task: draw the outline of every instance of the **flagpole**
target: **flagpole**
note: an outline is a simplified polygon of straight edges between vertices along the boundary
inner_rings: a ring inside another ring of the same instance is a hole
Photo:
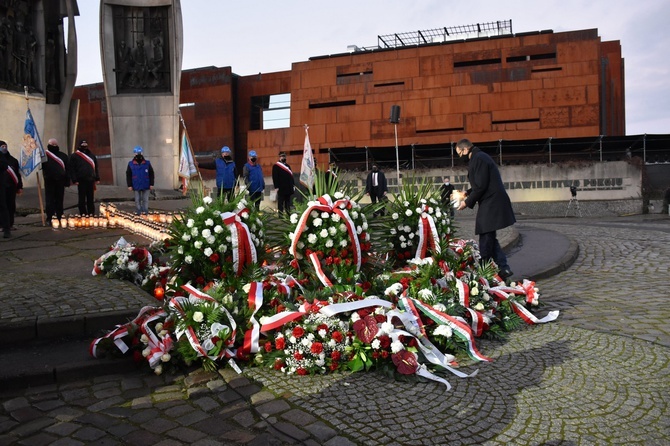
[[[36,171],[37,188],[38,194],[38,198],[40,209],[40,214],[41,218],[42,226],[46,226],[44,208],[42,193],[42,188],[40,178],[39,171]],[[30,113],[29,102],[28,91],[28,87],[24,85],[24,93],[26,101],[27,109]],[[40,165],[41,168],[41,162]]]

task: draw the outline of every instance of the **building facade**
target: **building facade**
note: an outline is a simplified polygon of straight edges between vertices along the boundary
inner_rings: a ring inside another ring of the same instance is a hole
[[[363,150],[370,148],[394,150],[396,144],[401,147],[417,146],[448,149],[453,142],[465,137],[477,142],[487,141],[610,136],[625,136],[624,65],[619,41],[602,42],[596,29],[559,33],[544,31],[454,40],[388,48],[360,49],[345,53],[311,58],[307,61],[293,63],[291,71],[238,76],[229,68],[208,67],[183,71],[181,77],[181,111],[197,156],[217,151],[225,144],[232,148],[238,165],[243,163],[249,150],[257,151],[265,172],[269,173],[279,151],[287,151],[289,164],[299,171],[307,124],[318,167],[325,166],[334,152]],[[111,169],[106,169],[104,155],[110,152],[106,121],[106,106],[101,84],[76,87],[74,98],[79,100],[78,138],[87,139],[101,159],[103,180],[111,182]],[[278,95],[290,95],[290,104],[284,109],[290,118],[282,128],[266,128],[265,115],[273,112],[271,102]],[[400,113],[397,125],[389,122],[392,106],[399,106]]]

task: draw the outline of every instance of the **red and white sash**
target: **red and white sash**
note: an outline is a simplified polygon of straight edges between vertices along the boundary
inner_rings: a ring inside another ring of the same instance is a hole
[[[14,182],[17,187],[19,183],[19,179],[17,175],[14,171],[9,165],[7,168],[7,171]]]
[[[64,163],[59,157],[47,150],[46,153],[46,154],[49,158],[55,162],[65,171],[65,165]]]
[[[92,158],[91,158],[83,152],[77,151],[78,152],[74,152],[78,155],[88,163],[92,168],[95,172],[95,163]]]
[[[277,163],[276,161],[276,165],[284,170],[291,175],[293,175],[293,174],[290,168],[286,165],[278,161]]]

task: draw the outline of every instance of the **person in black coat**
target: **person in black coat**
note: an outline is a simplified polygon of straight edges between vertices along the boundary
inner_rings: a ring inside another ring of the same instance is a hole
[[[444,176],[444,182],[440,188],[441,199],[444,209],[449,211],[449,215],[453,218],[454,214],[454,209],[451,204],[451,200],[452,200],[451,196],[455,188],[450,182],[450,176]]]
[[[479,244],[480,252],[483,262],[493,258],[499,269],[499,275],[504,280],[513,275],[507,262],[507,258],[501,248],[496,235],[496,231],[513,225],[516,221],[510,199],[505,189],[498,169],[492,158],[473,144],[467,139],[462,139],[457,143],[456,150],[459,156],[469,158],[468,167],[468,177],[471,187],[466,193],[466,198],[460,205],[458,209],[473,208],[475,204],[479,205],[475,222],[475,234],[479,234]]]
[[[387,185],[387,181],[383,172],[379,169],[377,164],[373,164],[372,169],[367,176],[365,193],[370,196],[371,202],[373,204],[383,200],[386,196],[388,191]],[[373,213],[373,216],[381,215],[385,215],[385,211],[383,208]]]
[[[277,193],[277,201],[278,211],[280,214],[284,212],[289,213],[291,208],[291,199],[295,189],[295,180],[291,168],[286,162],[286,152],[279,152],[279,161],[273,165],[272,172],[273,186]]]
[[[99,175],[97,159],[89,149],[87,141],[82,140],[76,152],[71,155],[69,159],[68,172],[73,185],[78,186],[78,203],[79,213],[83,215],[95,215],[95,210],[94,197],[95,185],[99,183]]]
[[[4,187],[5,204],[7,209],[7,220],[2,227],[6,232],[14,228],[14,223],[16,208],[16,196],[22,194],[23,185],[18,160],[9,153],[7,145],[5,141],[0,141],[0,159],[6,167],[2,170],[5,172]]]
[[[7,207],[5,189],[6,191],[7,171],[8,165],[4,158],[0,157],[0,226],[3,231],[3,238],[9,238],[11,233],[10,229],[9,220],[8,208]]]
[[[52,138],[48,142],[46,155],[48,160],[42,164],[42,168],[45,184],[46,219],[49,223],[54,216],[58,219],[62,218],[64,212],[63,208],[65,188],[70,186],[70,179],[67,171],[68,163],[68,159],[67,155],[60,151],[57,139]]]

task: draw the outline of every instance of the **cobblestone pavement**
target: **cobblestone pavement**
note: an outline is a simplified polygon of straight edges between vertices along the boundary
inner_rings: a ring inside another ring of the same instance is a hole
[[[647,220],[640,216],[613,220],[524,220],[517,225],[555,230],[579,240],[580,254],[570,269],[538,283],[545,310],[561,309],[557,322],[525,328],[511,334],[506,341],[480,341],[479,350],[494,359],[492,363],[464,364],[464,372],[480,371],[474,378],[450,378],[452,391],[434,382],[404,383],[371,373],[343,374],[315,377],[283,376],[268,370],[248,369],[240,376],[227,367],[215,375],[198,370],[176,375],[154,376],[141,371],[33,388],[0,390],[0,444],[199,444],[422,445],[504,445],[606,445],[611,444],[670,445],[670,337],[667,282],[670,253],[670,219]]]

